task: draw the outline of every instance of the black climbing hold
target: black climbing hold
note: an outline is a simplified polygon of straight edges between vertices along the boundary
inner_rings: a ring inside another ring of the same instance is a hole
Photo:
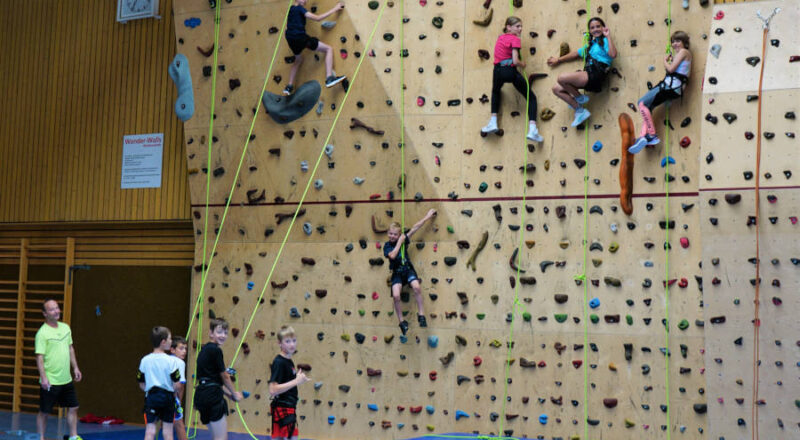
[[[760,62],[760,58],[756,56],[753,56],[746,58],[746,62],[750,65],[754,67]]]

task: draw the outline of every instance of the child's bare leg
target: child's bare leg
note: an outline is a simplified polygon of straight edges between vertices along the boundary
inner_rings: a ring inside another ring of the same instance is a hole
[[[224,415],[220,420],[214,421],[208,424],[209,429],[212,435],[212,440],[227,440],[228,437],[227,432],[227,421]]]
[[[391,292],[393,300],[395,313],[397,316],[399,324],[403,322],[403,318],[400,306],[401,301],[400,296],[402,288],[402,284],[398,283],[391,286]]]
[[[153,440],[155,437],[157,433],[157,427],[155,423],[147,423],[145,433],[144,440]]]
[[[333,75],[333,52],[332,47],[320,41],[316,50],[325,54],[326,78]]]
[[[188,440],[185,424],[183,420],[184,419],[174,420],[175,432],[176,430],[178,440]]]
[[[418,280],[413,280],[410,284],[414,292],[417,305],[418,309],[418,315],[425,315],[423,303],[423,298],[420,284]]]
[[[580,94],[578,89],[586,85],[588,81],[588,74],[585,72],[575,72],[571,73],[565,73],[558,76],[557,83],[553,88],[554,94],[574,108],[580,106],[574,98]]]
[[[300,67],[304,60],[301,53],[295,56],[295,60],[291,67],[288,82],[289,85],[294,85],[295,78],[298,71]]]
[[[173,430],[173,423],[168,423],[164,422],[163,424],[162,422],[162,433],[164,440],[172,440],[174,439]]]

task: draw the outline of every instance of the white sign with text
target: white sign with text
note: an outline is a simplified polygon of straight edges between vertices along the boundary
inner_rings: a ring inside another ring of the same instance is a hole
[[[121,189],[145,188],[160,188],[162,177],[163,133],[153,133],[155,134],[129,135],[123,137],[123,154],[121,174]]]

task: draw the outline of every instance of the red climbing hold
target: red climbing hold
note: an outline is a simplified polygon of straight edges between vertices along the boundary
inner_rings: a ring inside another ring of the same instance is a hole
[[[437,377],[437,372],[434,370],[429,373],[429,378],[431,381],[435,381]]]
[[[482,358],[479,356],[475,356],[473,359],[473,365],[476,367],[480,366],[482,363]]]
[[[403,412],[405,409],[405,407],[403,406],[398,405],[397,408],[398,412]]]
[[[672,279],[664,282],[664,287],[669,286],[671,286],[675,284],[677,280],[678,279]]]
[[[578,367],[579,369],[582,364],[582,360],[573,360],[572,363],[573,367],[577,369]]]
[[[422,410],[422,406],[417,406],[415,407],[413,406],[408,408],[412,414],[417,414],[421,412]]]
[[[542,361],[539,361],[537,365],[538,368],[542,368],[546,367],[546,363],[543,359]]]
[[[376,194],[371,194],[369,197],[370,200],[375,200],[381,198],[381,194],[375,193]]]
[[[417,105],[420,107],[424,106],[425,102],[425,98],[421,96],[418,96],[416,100]]]
[[[379,298],[379,294],[377,292],[373,291],[372,294],[372,298],[373,300],[377,300]]]
[[[691,142],[690,138],[688,136],[684,136],[681,140],[680,142],[680,146],[684,148],[687,148],[689,145],[690,147]]]
[[[714,20],[719,20],[723,19],[725,15],[723,11],[719,10],[717,13],[714,17],[713,16]]]
[[[422,7],[426,6],[427,2],[427,0],[420,0],[419,2]]]
[[[680,239],[680,243],[681,247],[685,249],[689,247],[689,239],[686,237],[681,237]]]
[[[688,280],[685,278],[681,278],[678,283],[678,286],[681,288],[686,288],[688,285]]]

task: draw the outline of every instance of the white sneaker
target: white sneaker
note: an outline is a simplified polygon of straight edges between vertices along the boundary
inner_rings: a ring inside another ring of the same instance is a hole
[[[487,134],[494,133],[498,131],[498,127],[496,121],[492,120],[490,120],[490,122],[484,127],[481,130],[482,133]]]
[[[538,128],[534,127],[530,127],[526,137],[527,137],[527,139],[533,142],[543,142],[543,138],[538,132]]]
[[[571,125],[573,128],[578,126],[588,119],[592,115],[589,111],[582,107],[575,110],[575,116],[574,120]]]
[[[578,104],[583,105],[589,102],[589,96],[584,94],[581,94],[574,98]]]

